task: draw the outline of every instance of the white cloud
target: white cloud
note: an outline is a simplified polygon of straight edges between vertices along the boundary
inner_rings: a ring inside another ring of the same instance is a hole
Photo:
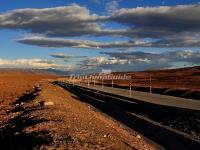
[[[0,66],[3,67],[23,67],[27,68],[31,67],[36,68],[51,68],[58,67],[53,60],[49,60],[35,59],[18,59],[12,60],[4,59],[0,59]]]
[[[124,64],[129,63],[129,60],[124,59],[108,58],[100,56],[98,57],[93,57],[83,61],[82,66],[86,66],[90,67],[90,68],[99,66],[104,65],[115,65],[119,64],[123,65]]]
[[[174,63],[180,62],[191,63],[198,65],[200,64],[200,52],[196,51],[188,50],[180,50],[176,51],[169,51],[161,53],[136,52],[126,52],[122,53],[118,52],[103,52],[100,54],[106,54],[110,56],[110,57],[114,57],[117,59],[124,59],[129,60],[133,62],[138,61],[136,62],[140,62],[153,63],[151,62],[158,63],[162,63],[169,64],[173,62]]]
[[[51,68],[52,69],[56,69],[66,71],[73,71],[78,68],[74,65],[68,65],[58,64],[55,60],[37,59],[38,58],[32,59],[24,59],[26,58],[18,59],[12,59],[14,60],[8,59],[4,59],[0,58],[0,68],[26,68],[43,69],[47,69]]]

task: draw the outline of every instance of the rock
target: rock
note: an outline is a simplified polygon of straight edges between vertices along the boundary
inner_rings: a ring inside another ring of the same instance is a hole
[[[50,106],[54,105],[54,102],[48,101],[49,102],[45,102],[44,105],[46,106]]]
[[[18,103],[14,105],[17,107],[20,105]]]
[[[41,84],[37,84],[35,87],[36,92],[37,91],[41,91],[42,89],[40,85]]]
[[[19,135],[20,133],[19,132],[15,132],[14,135]]]
[[[137,135],[136,138],[141,139],[141,136],[139,135]]]
[[[50,101],[44,102],[46,101],[42,101],[38,103],[41,105],[39,106],[50,106],[54,105],[54,102]]]
[[[20,105],[25,105],[25,103],[23,102],[21,102]]]
[[[14,116],[18,116],[20,113],[20,112],[16,112],[11,114]]]

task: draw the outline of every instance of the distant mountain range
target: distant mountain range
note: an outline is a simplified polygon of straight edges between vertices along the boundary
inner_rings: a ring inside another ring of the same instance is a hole
[[[0,73],[3,73],[10,72],[8,73],[13,72],[17,73],[15,72],[22,73],[31,73],[35,74],[33,73],[38,74],[38,73],[41,74],[51,74],[55,75],[64,76],[70,75],[70,72],[58,70],[49,68],[50,69],[35,69],[19,68],[0,68]]]

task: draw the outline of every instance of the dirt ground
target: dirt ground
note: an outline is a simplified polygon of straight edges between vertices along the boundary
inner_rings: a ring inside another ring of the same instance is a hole
[[[131,81],[133,86],[138,86],[149,87],[150,85],[150,78],[151,80],[151,86],[155,88],[162,88],[181,89],[200,90],[200,66],[195,66],[197,67],[182,68],[176,69],[156,70],[147,71],[133,72],[113,73],[117,75],[120,74],[124,74],[124,73],[131,76],[132,77],[132,81]],[[121,81],[120,79],[119,81],[115,81],[115,84],[122,85],[129,85],[130,83],[130,81],[129,80],[125,81],[127,80]],[[107,83],[111,83],[111,81],[107,81]]]
[[[2,100],[7,100],[3,103],[9,103],[21,96],[23,93],[28,92],[33,90],[33,88],[39,80],[51,78],[55,78],[56,76],[44,74],[35,74],[27,72],[15,72],[11,71],[1,72],[0,70],[0,104]]]
[[[68,92],[61,88],[51,84],[46,81],[42,81],[41,84],[42,91],[38,92],[30,93],[18,99],[16,104],[3,116],[8,118],[0,121],[0,141],[2,149],[74,149],[90,149],[88,150],[95,149],[139,149],[143,150],[158,149],[155,145],[152,144],[139,134],[128,129],[121,124],[100,112],[88,104],[81,102]]]
[[[8,118],[7,119],[5,110],[9,110],[13,109],[13,105],[12,105],[17,99],[23,95],[23,94],[32,92],[34,90],[34,86],[37,85],[38,81],[45,79],[50,79],[48,78],[55,79],[56,77],[57,76],[46,74],[41,74],[32,72],[11,70],[10,69],[8,70],[0,70],[0,121],[6,121]]]

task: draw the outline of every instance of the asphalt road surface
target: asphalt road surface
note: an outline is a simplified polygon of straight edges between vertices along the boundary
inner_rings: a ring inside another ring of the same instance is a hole
[[[82,84],[74,84],[74,86],[80,86],[86,88],[92,89],[98,91],[105,92],[111,94],[113,94],[129,98],[130,99],[128,100],[133,99],[133,103],[135,101],[137,101],[137,103],[147,103],[164,106],[173,107],[184,109],[194,110],[196,111],[200,111],[200,101],[196,100],[183,98],[170,96],[163,95],[150,93],[137,91],[133,91],[133,89],[130,93],[130,90],[125,89],[115,88],[104,86],[95,85],[91,84],[90,85],[81,83]]]

